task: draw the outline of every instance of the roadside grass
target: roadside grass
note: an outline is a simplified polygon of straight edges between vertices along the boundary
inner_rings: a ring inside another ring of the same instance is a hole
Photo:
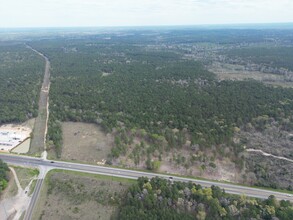
[[[35,176],[38,176],[39,172],[39,170],[35,168],[28,168],[16,166],[13,166],[14,169],[18,177],[20,184],[22,188],[22,189],[26,189],[25,188]]]
[[[23,220],[26,212],[24,211],[20,217],[19,220]]]
[[[40,191],[40,193],[37,199],[36,204],[34,208],[32,216],[32,220],[38,220],[42,219],[42,211],[46,204],[46,200],[48,188],[48,183],[47,185],[48,180],[50,177],[50,172],[48,172],[46,176]]]
[[[271,191],[289,194],[292,194],[293,196],[293,191],[291,191],[284,189],[276,189],[267,187],[255,186],[251,186],[243,184],[230,182],[228,181],[222,181],[210,179],[202,178],[203,177],[198,177],[183,175],[176,174],[170,173],[161,173],[149,170],[138,169],[134,168],[126,168],[117,166],[101,165],[95,165],[98,166],[113,168],[116,168],[124,170],[130,170],[137,171],[145,173],[160,174],[168,176],[175,176],[181,178],[187,178],[195,180],[200,180],[212,182],[217,183],[225,183],[237,186],[237,185],[240,186],[253,188],[258,189]],[[93,165],[87,163],[78,161],[62,160],[58,159],[60,160],[55,160],[57,161],[64,162],[68,162],[72,163],[88,165]],[[97,174],[92,174],[95,175]]]
[[[33,219],[50,219],[54,220],[63,219],[111,219],[117,214],[119,205],[122,201],[125,193],[129,186],[136,182],[136,180],[131,180],[123,178],[106,176],[102,175],[56,169],[55,169],[48,172],[45,178],[43,186],[33,214]]]
[[[18,188],[15,181],[15,178],[13,177],[11,186],[8,188],[8,192],[7,194],[8,198],[12,197],[17,195],[18,191]]]
[[[31,154],[29,152],[25,154],[18,153],[14,152],[1,152],[0,154],[12,155],[19,156],[25,156],[39,158],[41,157],[41,153],[37,153]]]
[[[51,150],[47,150],[47,159],[50,160],[58,160],[58,157],[57,159],[55,151],[51,149]],[[48,145],[47,148],[48,149]]]
[[[33,193],[37,182],[37,179],[35,179],[32,181],[32,185],[31,183],[28,194],[30,197]]]
[[[57,173],[69,174],[81,176],[86,177],[91,177],[100,180],[108,180],[118,182],[131,183],[135,183],[136,181],[137,180],[125,178],[112,176],[105,175],[99,174],[88,173],[76,171],[65,170],[59,169],[54,169],[50,171],[49,170],[48,174],[52,172]]]
[[[39,106],[38,115],[35,121],[32,138],[31,141],[30,149],[29,150],[28,155],[39,155],[44,149],[44,135],[46,127],[46,114],[47,116],[46,110],[46,106]],[[46,98],[44,95],[41,97],[40,98],[44,99]]]
[[[283,193],[290,194],[292,194],[293,196],[293,191],[291,191],[284,189],[277,189],[266,187],[254,186],[250,186],[242,184],[225,181],[223,181],[208,179],[200,177],[188,176],[181,175],[169,173],[160,173],[147,170],[132,168],[125,168],[117,166],[113,166],[103,165],[104,167],[117,168],[127,170],[139,171],[140,172],[158,174],[162,174],[168,176],[168,175],[173,176],[185,178],[189,178],[195,180],[201,180],[213,182],[218,183],[224,183],[241,186],[254,188],[259,189],[266,190]],[[93,165],[82,161],[63,160],[60,159],[52,158],[52,160],[63,162],[68,162],[72,163],[88,165]],[[95,165],[98,166],[103,166],[101,165]],[[98,174],[92,174],[95,175],[100,175]],[[65,171],[68,172],[72,172],[70,171]],[[74,172],[76,171],[71,171]]]

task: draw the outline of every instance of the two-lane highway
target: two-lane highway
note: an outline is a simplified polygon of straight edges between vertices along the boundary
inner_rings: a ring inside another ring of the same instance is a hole
[[[168,179],[172,176],[157,173],[153,173],[124,169],[109,167],[94,165],[90,165],[57,161],[49,161],[36,158],[23,156],[9,155],[0,154],[0,159],[1,159],[10,164],[24,165],[29,166],[33,166],[37,167],[42,166],[46,167],[49,169],[60,169],[76,171],[90,173],[106,175],[111,176],[134,179],[144,176],[151,178],[156,176]],[[174,181],[182,181],[186,182],[190,181],[201,185],[205,187],[209,187],[213,185],[218,186],[224,189],[228,193],[237,194],[239,195],[244,194],[251,197],[262,198],[264,199],[271,195],[275,195],[277,199],[282,200],[289,200],[293,203],[293,197],[286,193],[284,193],[256,188],[226,183],[209,181],[207,180],[201,180],[175,176],[172,177]]]
[[[31,201],[25,215],[24,220],[30,220],[32,219],[33,211],[34,208],[40,192],[42,184],[44,179],[37,179],[36,185],[34,191],[32,195]]]

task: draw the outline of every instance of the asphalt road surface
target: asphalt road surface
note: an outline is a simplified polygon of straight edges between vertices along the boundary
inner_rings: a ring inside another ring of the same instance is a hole
[[[25,220],[30,220],[32,219],[33,211],[35,205],[37,201],[41,188],[42,184],[44,179],[37,179],[36,185],[34,191],[28,208],[25,214],[24,219]]]
[[[186,182],[190,181],[201,185],[205,187],[209,187],[213,185],[218,186],[224,189],[228,193],[237,194],[239,195],[244,194],[251,197],[262,198],[264,199],[271,195],[275,195],[277,199],[282,200],[289,200],[293,202],[293,197],[288,194],[274,191],[231,184],[228,183],[216,182],[205,180],[199,180],[190,178],[180,177],[162,174],[145,172],[139,171],[116,168],[94,165],[90,165],[57,161],[43,160],[39,158],[2,154],[0,154],[0,159],[1,159],[10,164],[23,165],[27,166],[42,167],[46,167],[46,169],[60,169],[76,171],[98,174],[134,179],[143,176],[150,178],[157,176],[164,178],[170,179],[171,176],[174,181],[182,181]]]

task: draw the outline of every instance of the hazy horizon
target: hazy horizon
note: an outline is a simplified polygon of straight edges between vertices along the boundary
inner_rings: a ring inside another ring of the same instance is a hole
[[[281,23],[242,23],[220,24],[208,24],[186,25],[149,25],[117,26],[63,26],[65,27],[60,26],[38,27],[0,27],[0,30],[20,30],[18,31],[25,30],[68,30],[83,29],[87,30],[88,29],[94,29],[92,30],[99,29],[148,29],[150,30],[160,28],[167,29],[171,28],[180,29],[217,29],[293,29],[293,22],[285,22]]]
[[[24,0],[22,1],[14,0],[2,2],[0,10],[0,28],[28,28],[89,27],[122,27],[145,26],[177,26],[220,25],[229,25],[279,23],[289,23],[293,22],[293,2],[289,0],[270,0],[269,3],[265,0],[183,0],[163,0],[159,1],[153,0],[67,0],[60,1],[56,0]]]

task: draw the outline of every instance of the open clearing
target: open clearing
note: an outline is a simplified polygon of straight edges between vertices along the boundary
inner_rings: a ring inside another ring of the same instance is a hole
[[[208,70],[216,74],[219,79],[222,80],[239,80],[252,79],[276,86],[280,86],[292,88],[293,87],[293,83],[291,82],[286,81],[283,75],[272,74],[270,73],[265,73],[258,71],[249,71],[245,70],[244,66],[233,64],[229,64],[223,63],[215,62],[210,66],[209,65]]]
[[[10,151],[13,153],[24,154],[28,152],[29,151],[31,139],[29,138],[27,139],[23,142],[13,149]]]
[[[112,142],[113,144],[113,139],[110,134],[106,135],[97,125],[93,124],[74,122],[66,122],[62,124],[63,138],[63,145],[62,150],[61,159],[69,161],[77,161],[95,164],[99,163],[103,163],[107,159],[107,155],[111,152]]]
[[[38,115],[35,121],[32,140],[31,143],[29,152],[32,154],[39,155],[45,150],[46,145],[45,145],[47,129],[47,125],[49,112],[49,106],[48,102],[49,98],[50,80],[50,63],[47,57],[46,57],[41,53],[34,49],[28,46],[27,47],[45,59],[46,63],[45,64],[45,69],[43,81],[40,93],[38,105]]]
[[[121,201],[126,190],[133,181],[131,180],[117,178],[113,177],[90,174],[86,174],[72,171],[52,170],[47,175],[33,216],[33,219],[59,220],[74,219],[115,219],[115,215],[117,214],[117,208]]]
[[[33,169],[18,167],[10,167],[11,171],[9,184],[8,186],[1,195],[0,206],[0,213],[1,219],[19,219],[21,217],[28,207],[29,203],[31,199],[30,194],[30,190],[34,190],[31,187],[32,182],[38,173],[37,169]]]
[[[29,184],[33,178],[38,176],[39,174],[39,170],[35,169],[19,167],[14,167],[14,169],[18,177],[20,184],[23,189],[29,185]]]

